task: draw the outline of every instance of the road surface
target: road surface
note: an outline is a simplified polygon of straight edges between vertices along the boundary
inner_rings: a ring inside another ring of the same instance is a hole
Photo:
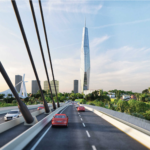
[[[64,127],[54,127],[56,128],[51,127],[51,122],[23,149],[26,150],[42,150],[40,149],[45,150],[49,149],[56,150],[110,150],[148,150],[148,149],[127,135],[103,119],[92,112],[88,110],[79,113],[77,112],[75,107],[71,105],[66,108],[62,113],[65,113],[69,118],[69,124],[68,128]]]

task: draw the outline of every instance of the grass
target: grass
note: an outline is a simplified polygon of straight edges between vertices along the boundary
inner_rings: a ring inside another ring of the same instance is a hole
[[[75,101],[79,102],[84,99],[75,99]]]
[[[8,107],[13,106],[17,106],[17,104],[9,103],[5,103],[4,105],[0,104],[0,107]]]

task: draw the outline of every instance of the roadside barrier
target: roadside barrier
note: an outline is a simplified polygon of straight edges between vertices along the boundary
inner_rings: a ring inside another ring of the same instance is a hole
[[[14,107],[8,108],[5,110],[0,110],[0,114],[3,114],[8,112],[12,110],[18,109],[17,105],[16,107],[12,108]],[[36,108],[40,105],[35,106],[34,104],[34,106],[30,105],[27,105],[27,106],[29,110],[32,109]]]
[[[39,132],[52,120],[53,116],[59,112],[64,109],[64,108],[69,106],[67,103],[66,105],[62,105],[64,106],[58,108],[49,115],[48,116],[44,118],[33,126],[24,132],[8,143],[2,147],[1,146],[1,150],[20,150],[24,148]]]
[[[114,117],[109,114],[104,113],[97,108],[96,106],[84,105],[82,103],[82,107],[83,106],[87,109],[94,112],[96,114],[107,121],[108,122],[116,127],[134,139],[137,140],[137,141],[145,146],[150,149],[150,133],[148,130],[147,132],[144,130],[140,128],[135,126],[136,125],[131,125],[131,124],[124,121],[120,119]]]
[[[0,133],[4,132],[5,131],[11,129],[9,128],[13,128],[13,127],[18,125],[24,122],[25,121],[23,117],[22,116],[18,118],[10,121],[5,122],[0,124]],[[37,116],[45,112],[45,109],[41,109],[43,110],[38,110],[31,113],[32,116]]]

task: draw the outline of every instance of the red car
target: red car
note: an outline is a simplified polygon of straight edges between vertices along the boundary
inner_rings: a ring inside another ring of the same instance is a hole
[[[53,117],[52,122],[52,126],[64,126],[68,127],[68,116],[65,114],[57,114]]]
[[[39,110],[44,109],[44,106],[40,106],[36,109]]]
[[[79,106],[77,109],[77,111],[85,111],[85,108],[83,106]]]

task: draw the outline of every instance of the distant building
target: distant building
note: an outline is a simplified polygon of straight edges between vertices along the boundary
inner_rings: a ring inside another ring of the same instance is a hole
[[[45,91],[49,90],[49,88],[48,81],[44,81],[44,89]]]
[[[115,93],[107,92],[110,93],[106,96],[109,96],[111,98],[115,98]]]
[[[32,88],[31,91],[32,94],[36,94],[39,89],[38,85],[37,80],[32,80],[32,81],[31,85],[32,83],[31,88]]]
[[[74,93],[78,93],[78,80],[74,80]]]
[[[131,95],[131,99],[135,99],[136,100],[137,99],[135,95]]]
[[[96,90],[85,90],[82,92],[86,95],[91,93],[95,91]]]
[[[122,98],[123,100],[128,99],[132,98],[131,97],[130,95],[123,95]]]
[[[15,87],[16,87],[17,92],[20,92],[21,84],[18,84],[20,82],[22,81],[22,76],[21,75],[15,75]],[[18,85],[17,84],[18,84]]]
[[[54,81],[52,81],[54,80],[50,81],[50,83],[53,95],[54,94],[56,94],[54,85]],[[59,93],[59,81],[55,80],[55,82],[57,93]]]

